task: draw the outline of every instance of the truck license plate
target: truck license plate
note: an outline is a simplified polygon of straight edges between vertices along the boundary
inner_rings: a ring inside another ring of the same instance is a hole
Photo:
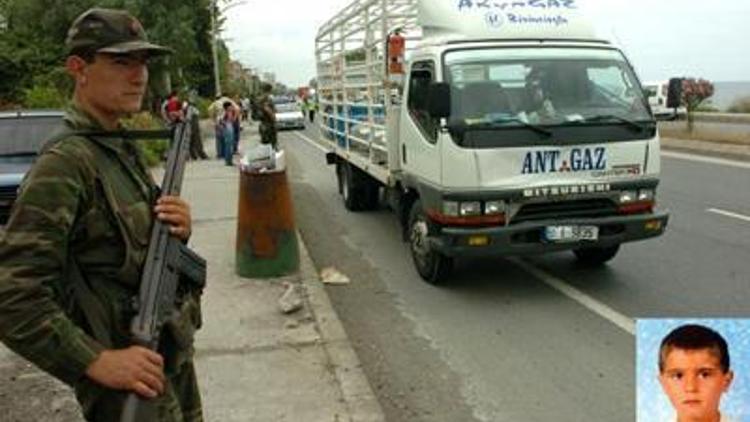
[[[588,241],[594,241],[598,239],[598,226],[546,226],[544,232],[544,238],[550,242],[565,242]]]

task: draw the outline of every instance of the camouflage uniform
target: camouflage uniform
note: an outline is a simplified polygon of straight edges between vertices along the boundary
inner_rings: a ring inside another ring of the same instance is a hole
[[[151,208],[159,192],[133,143],[117,137],[77,136],[73,135],[58,141],[42,154],[24,182],[0,243],[0,338],[12,349],[48,372],[74,387],[87,420],[117,420],[125,394],[93,385],[84,375],[86,369],[104,348],[123,348],[130,345],[128,326],[133,313],[127,303],[137,293],[141,270],[146,256],[153,219]],[[158,399],[162,421],[202,421],[200,399],[192,362],[192,344],[180,350],[172,336],[165,334],[161,352],[165,357],[165,370],[168,380],[165,394]],[[67,277],[71,260],[77,263],[84,279],[105,309],[111,344],[103,344],[95,338],[75,298]],[[74,107],[66,115],[66,124],[70,130],[103,131],[93,119]],[[189,298],[190,316],[199,325],[198,293]]]
[[[276,110],[271,97],[267,94],[262,96],[257,106],[260,108],[260,115],[261,119],[259,128],[261,139],[261,143],[266,144],[271,144],[276,150],[277,146],[277,130],[275,122],[275,115],[269,115],[268,110],[272,110],[274,114]]]
[[[138,292],[141,271],[146,257],[154,217],[152,209],[159,192],[133,141],[124,139],[115,132],[106,133],[97,121],[73,104],[65,118],[68,133],[47,145],[24,181],[0,242],[0,339],[11,349],[74,388],[85,417],[92,421],[118,421],[126,392],[110,390],[94,384],[84,373],[103,350],[125,348],[131,345],[128,327],[134,312],[130,301]],[[182,296],[179,304],[182,318],[168,325],[178,328],[165,330],[159,351],[165,359],[165,393],[156,399],[159,411],[159,422],[202,421],[201,402],[192,361],[192,333],[200,324],[200,292],[190,290]],[[91,318],[92,303],[99,312]]]

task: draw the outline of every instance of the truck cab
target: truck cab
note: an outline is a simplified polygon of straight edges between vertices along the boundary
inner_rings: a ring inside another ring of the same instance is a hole
[[[469,255],[510,255],[572,249],[584,261],[597,264],[613,257],[621,243],[660,235],[666,224],[666,214],[653,213],[660,166],[658,133],[646,99],[631,66],[617,48],[602,42],[509,41],[505,42],[449,43],[415,52],[406,78],[405,105],[401,110],[399,139],[404,143],[401,166],[408,187],[417,191],[426,223],[412,221],[409,231],[413,252],[428,254],[426,261]],[[424,276],[433,277],[440,266],[433,264],[431,268],[424,268]],[[435,112],[439,101],[449,113]]]

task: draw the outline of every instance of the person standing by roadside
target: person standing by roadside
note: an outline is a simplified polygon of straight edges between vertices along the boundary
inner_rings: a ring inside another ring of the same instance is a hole
[[[277,146],[276,111],[271,95],[273,89],[272,84],[264,83],[261,88],[262,95],[259,101],[258,105],[260,113],[260,125],[259,129],[261,138],[261,143],[266,144],[270,144],[274,149],[278,149]]]
[[[244,121],[248,121],[249,119],[250,103],[250,99],[247,97],[243,97],[240,102],[241,107],[242,111],[242,120]]]
[[[223,105],[224,111],[221,124],[222,128],[222,138],[224,143],[223,148],[225,164],[228,166],[233,166],[233,160],[235,144],[235,133],[236,127],[235,123],[238,118],[238,114],[230,101],[226,101]]]
[[[224,111],[223,105],[225,97],[217,96],[215,101],[209,106],[208,110],[214,123],[215,139],[215,143],[216,159],[223,159],[224,155],[223,125]]]
[[[229,103],[234,106],[233,115],[233,123],[234,127],[233,130],[233,134],[232,153],[233,155],[238,153],[238,149],[240,138],[242,128],[241,125],[242,114],[241,107],[238,106],[238,102]]]
[[[239,106],[231,99],[225,96],[217,96],[215,101],[208,107],[208,111],[215,123],[216,143],[216,159],[222,159],[225,157],[224,150],[225,140],[223,139],[224,127],[224,119],[225,109],[224,104],[229,101],[232,106],[233,110],[239,110]]]
[[[306,107],[310,123],[314,123],[315,116],[318,105],[314,98],[310,98],[308,96],[305,100]]]
[[[190,206],[178,196],[161,196],[133,140],[125,136],[119,119],[139,111],[147,87],[149,59],[172,51],[149,42],[140,23],[126,11],[94,8],[83,13],[71,25],[66,42],[67,58],[64,66],[75,82],[73,98],[65,119],[66,131],[48,141],[23,183],[0,241],[0,340],[17,353],[74,388],[85,418],[90,421],[118,421],[127,395],[132,392],[154,401],[158,410],[158,422],[199,422],[204,419],[193,361],[192,335],[200,318],[200,292],[186,285],[180,296],[180,318],[172,321],[174,329],[191,329],[189,337],[178,342],[171,330],[165,330],[157,352],[133,344],[128,328],[134,312],[130,303],[137,294],[154,218],[166,223],[172,235],[187,243],[191,233]]]
[[[173,125],[177,122],[182,121],[184,116],[183,113],[182,104],[178,96],[176,91],[172,91],[169,95],[165,106],[167,118],[169,122]]]
[[[200,125],[200,113],[198,109],[194,104],[192,100],[188,100],[183,103],[183,110],[186,122],[188,122],[190,126],[190,132],[191,136],[190,145],[190,155],[191,159],[207,159],[208,155],[204,152],[203,142]]]

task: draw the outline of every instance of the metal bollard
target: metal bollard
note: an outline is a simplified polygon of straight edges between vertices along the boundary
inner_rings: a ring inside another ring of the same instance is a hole
[[[256,278],[277,277],[296,272],[299,268],[299,255],[291,197],[286,171],[260,173],[240,170],[240,184],[236,252],[236,272],[240,277]]]

